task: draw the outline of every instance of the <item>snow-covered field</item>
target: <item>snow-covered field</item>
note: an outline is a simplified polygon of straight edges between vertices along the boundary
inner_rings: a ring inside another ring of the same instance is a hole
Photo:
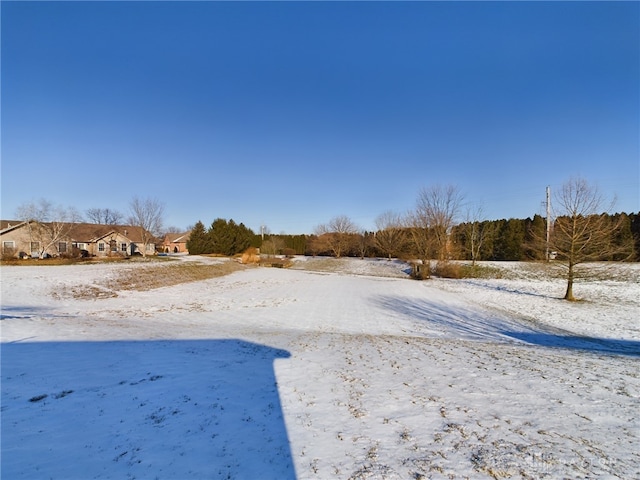
[[[401,261],[299,258],[291,269],[249,268],[223,277],[143,291],[114,288],[122,271],[145,267],[143,263],[63,266],[1,267],[2,478],[286,479],[557,478],[640,478],[640,264],[620,265],[616,271],[576,285],[575,294],[585,300],[574,304],[562,301],[564,283],[534,266],[523,264],[492,265],[507,270],[500,280],[410,280]],[[180,262],[225,262],[181,256]]]

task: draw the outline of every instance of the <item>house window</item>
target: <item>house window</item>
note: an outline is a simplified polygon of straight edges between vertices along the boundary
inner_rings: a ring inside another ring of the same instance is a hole
[[[105,243],[100,242],[99,244],[98,242],[98,251],[100,252],[104,252],[105,250]]]
[[[121,251],[123,252],[127,252],[127,244],[125,243],[121,243]]]
[[[3,241],[3,250],[13,250],[15,247],[15,242],[13,241]]]
[[[58,251],[61,255],[62,254],[67,252],[67,243],[65,242],[59,242],[58,247]]]

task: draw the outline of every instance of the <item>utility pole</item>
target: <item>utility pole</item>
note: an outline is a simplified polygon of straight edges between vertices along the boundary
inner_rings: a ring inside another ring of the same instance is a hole
[[[546,189],[546,261],[549,262],[550,260],[550,254],[549,247],[550,241],[551,221],[550,217],[551,213],[550,187],[547,186]]]

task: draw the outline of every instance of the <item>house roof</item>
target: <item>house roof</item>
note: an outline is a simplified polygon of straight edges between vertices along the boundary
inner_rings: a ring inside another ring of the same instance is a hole
[[[27,222],[20,220],[0,220],[0,232],[2,232],[9,231],[25,224]]]
[[[187,231],[189,232],[179,233],[170,233],[166,234],[164,240],[164,244],[173,243],[183,243],[188,241],[189,240],[191,231]]]
[[[94,242],[104,237],[114,233],[118,233],[133,242],[142,242],[142,231],[140,227],[123,225],[107,225],[84,223],[73,224],[70,230],[68,236],[77,242],[89,243]]]

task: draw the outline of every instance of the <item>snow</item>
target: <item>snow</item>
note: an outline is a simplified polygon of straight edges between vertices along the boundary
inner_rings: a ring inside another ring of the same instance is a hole
[[[505,271],[502,279],[413,281],[407,277],[408,266],[400,261],[297,258],[291,269],[250,268],[223,277],[143,291],[108,288],[123,270],[140,268],[140,263],[61,266],[6,266],[1,268],[2,478],[259,478],[263,479],[528,478],[640,478],[640,324],[638,320],[640,264],[624,264],[596,279],[577,282],[575,292],[584,302],[562,302],[564,281],[538,267],[516,263],[490,265]],[[178,261],[223,262],[228,260],[178,256]],[[79,290],[93,292],[90,298],[69,294]]]

